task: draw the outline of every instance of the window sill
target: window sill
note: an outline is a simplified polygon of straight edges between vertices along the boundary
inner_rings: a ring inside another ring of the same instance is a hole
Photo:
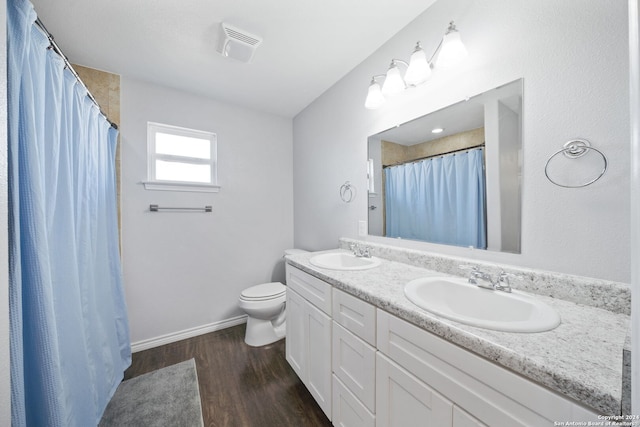
[[[172,191],[193,192],[201,192],[216,193],[220,191],[220,186],[211,184],[191,183],[180,182],[162,181],[147,181],[142,183],[146,190]]]

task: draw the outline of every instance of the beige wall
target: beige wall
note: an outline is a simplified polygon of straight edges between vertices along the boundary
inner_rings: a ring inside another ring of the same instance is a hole
[[[119,126],[120,124],[120,76],[118,75],[74,64],[73,68],[77,73],[100,106],[101,110],[111,122]],[[120,143],[118,143],[116,154],[116,182],[118,206],[118,217],[119,231],[121,228],[121,210],[120,206],[121,194],[121,174]],[[117,140],[120,142],[120,135]]]
[[[382,141],[382,165],[386,166],[398,164],[465,149],[484,144],[485,140],[484,132],[484,128],[479,128],[468,131],[409,146],[402,145],[389,141]]]
[[[96,100],[100,106],[102,112],[106,114],[110,121],[119,125],[120,121],[120,77],[119,75],[73,64],[74,69],[80,77]]]

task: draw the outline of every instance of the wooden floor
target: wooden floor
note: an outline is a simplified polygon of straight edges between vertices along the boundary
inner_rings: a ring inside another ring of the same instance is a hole
[[[125,373],[125,380],[148,372],[193,358],[196,364],[205,426],[254,427],[280,427],[331,426],[330,422],[285,360],[285,340],[270,345],[257,348],[247,346],[244,341],[245,324],[132,354],[132,365]]]

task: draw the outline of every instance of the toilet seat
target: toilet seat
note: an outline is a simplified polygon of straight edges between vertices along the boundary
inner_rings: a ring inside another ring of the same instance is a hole
[[[281,282],[272,282],[253,286],[242,291],[240,298],[246,301],[262,301],[276,299],[286,294],[286,288]]]

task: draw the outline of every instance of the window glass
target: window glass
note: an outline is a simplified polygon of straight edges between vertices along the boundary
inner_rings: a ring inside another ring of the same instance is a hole
[[[148,180],[145,184],[146,189],[162,189],[180,191],[217,191],[217,155],[216,151],[217,139],[214,133],[149,122],[147,130],[148,146]]]
[[[156,179],[166,181],[187,182],[210,183],[211,179],[211,165],[200,165],[189,163],[185,163],[170,161],[156,160]]]
[[[211,159],[211,143],[209,139],[203,139],[180,135],[156,132],[155,140],[156,148],[156,153],[170,155],[191,157],[203,159]]]

